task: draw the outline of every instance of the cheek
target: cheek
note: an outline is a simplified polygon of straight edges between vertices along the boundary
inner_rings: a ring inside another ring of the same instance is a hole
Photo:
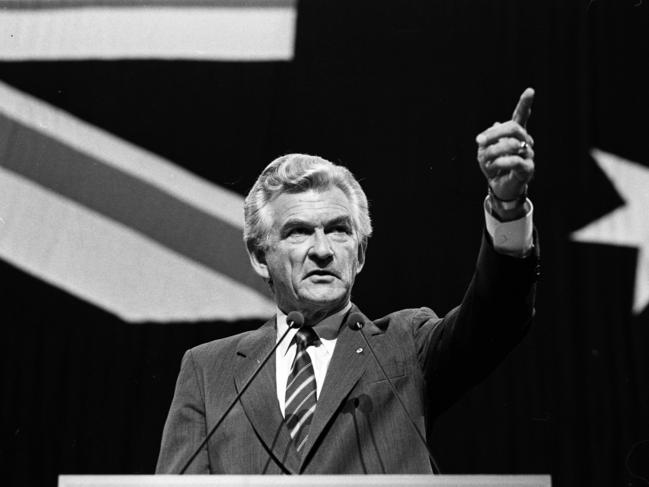
[[[272,262],[272,266],[275,272],[284,276],[293,276],[299,273],[301,266],[301,262],[299,256],[299,252],[291,251],[286,251],[275,256]]]
[[[345,270],[350,273],[350,277],[354,278],[355,272],[359,265],[357,253],[355,248],[353,249],[347,249],[345,255],[346,263]]]

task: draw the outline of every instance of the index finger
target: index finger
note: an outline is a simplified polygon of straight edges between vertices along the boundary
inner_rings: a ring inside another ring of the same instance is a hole
[[[535,90],[531,88],[527,88],[521,95],[517,105],[514,111],[512,116],[512,120],[518,123],[523,127],[525,127],[531,113],[531,108],[534,98]]]

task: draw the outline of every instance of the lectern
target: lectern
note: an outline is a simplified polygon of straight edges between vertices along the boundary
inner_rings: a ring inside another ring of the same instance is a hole
[[[60,475],[58,487],[230,487],[282,487],[287,486],[300,487],[394,487],[551,487],[551,479],[549,475],[376,475],[305,475],[301,476],[251,475],[188,475],[184,476],[172,475],[124,475],[88,476]]]

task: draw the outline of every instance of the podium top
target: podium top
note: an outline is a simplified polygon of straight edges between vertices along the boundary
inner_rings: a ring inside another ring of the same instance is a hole
[[[551,477],[547,475],[306,475],[300,476],[266,475],[183,475],[92,475],[86,476],[60,475],[58,487],[212,487],[216,485],[220,487],[267,487],[300,486],[331,487],[349,486],[358,487],[387,487],[391,486],[408,487],[432,486],[437,487],[551,487]]]

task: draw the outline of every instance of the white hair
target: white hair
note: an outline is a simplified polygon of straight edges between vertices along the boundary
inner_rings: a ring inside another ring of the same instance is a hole
[[[359,183],[348,169],[317,156],[302,154],[287,154],[272,161],[261,173],[245,200],[244,209],[245,220],[244,227],[244,240],[250,252],[265,247],[270,229],[266,223],[268,220],[263,218],[263,208],[281,193],[298,193],[310,190],[325,190],[334,187],[340,188],[351,201],[353,210],[352,220],[354,229],[359,235],[361,243],[365,247],[372,231],[367,198]]]

